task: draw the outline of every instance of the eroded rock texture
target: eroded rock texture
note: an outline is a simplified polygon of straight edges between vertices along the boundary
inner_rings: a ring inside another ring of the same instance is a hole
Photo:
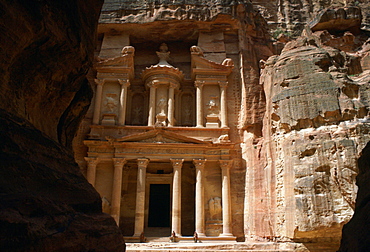
[[[1,61],[0,66],[1,85],[0,98],[0,232],[0,247],[2,251],[124,251],[124,243],[120,232],[111,217],[102,213],[100,197],[83,177],[73,159],[70,147],[72,139],[81,118],[87,109],[92,93],[85,76],[91,63],[96,25],[102,1],[10,1],[2,0],[0,4],[0,29],[2,33],[0,44]]]
[[[354,181],[358,173],[357,161],[370,138],[368,121],[369,101],[369,92],[368,71],[363,72],[358,63],[361,59],[353,60],[353,54],[337,49],[339,43],[332,43],[333,47],[325,45],[328,40],[324,40],[321,32],[312,33],[307,28],[298,39],[287,44],[280,55],[271,57],[263,65],[261,80],[265,91],[267,104],[264,122],[263,139],[261,146],[255,145],[255,149],[260,149],[260,164],[251,169],[249,175],[253,179],[262,179],[265,186],[257,185],[265,197],[263,201],[253,193],[250,197],[255,204],[250,208],[258,207],[266,212],[255,214],[254,226],[259,233],[267,233],[266,228],[275,223],[270,231],[272,236],[288,237],[301,242],[316,242],[327,251],[334,251],[338,245],[342,226],[351,219],[355,205],[357,188]],[[314,250],[319,248],[307,243],[307,248]],[[347,74],[354,70],[357,76]],[[250,153],[246,147],[246,157]]]
[[[368,227],[369,225],[369,211],[370,213],[369,204],[369,175],[370,145],[369,142],[363,150],[361,158],[358,160],[358,164],[359,172],[357,180],[357,185],[359,186],[358,197],[357,197],[355,214],[349,223],[344,226],[343,231],[343,237],[341,242],[341,246],[339,250],[343,252],[358,251],[368,251],[370,244],[369,239],[370,235]]]
[[[284,30],[288,30],[291,35],[299,35],[301,31],[308,22],[323,15],[335,16],[340,19],[347,21],[356,17],[352,15],[356,13],[352,11],[358,7],[362,9],[363,14],[360,19],[362,19],[362,28],[366,29],[370,29],[370,6],[368,0],[328,0],[324,1],[318,0],[311,0],[313,1],[303,0],[294,1],[288,0],[274,1],[258,0],[254,0],[253,3],[256,8],[260,11],[264,18],[268,21],[269,25],[272,30],[272,33],[278,33]],[[348,9],[350,9],[351,15],[341,15]],[[337,11],[333,9],[337,7]],[[330,13],[327,13],[328,8]],[[339,13],[336,12],[340,9]],[[317,14],[321,14],[318,17]]]

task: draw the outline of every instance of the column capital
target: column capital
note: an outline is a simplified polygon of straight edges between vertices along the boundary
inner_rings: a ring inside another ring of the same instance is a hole
[[[194,83],[195,86],[199,88],[202,88],[205,82],[203,81],[196,80]]]
[[[95,157],[84,157],[85,161],[89,164],[87,165],[97,165],[99,161],[99,158]]]
[[[176,83],[170,82],[169,84],[169,88],[171,88],[175,89],[179,88],[179,85]]]
[[[153,81],[148,81],[147,84],[148,87],[153,88],[157,88],[159,84],[160,83],[156,80],[151,80]]]
[[[104,86],[103,85],[105,84],[106,80],[104,79],[94,79],[95,83],[98,85]]]
[[[183,164],[184,160],[185,159],[170,159],[171,162],[173,167],[176,168],[181,168]]]
[[[127,162],[126,158],[112,158],[115,168],[116,166],[118,167],[122,167],[123,169],[123,167]]]
[[[218,83],[221,89],[222,88],[227,88],[228,84],[228,81],[218,81]]]
[[[149,162],[149,159],[145,158],[138,158],[137,161],[139,167],[144,167],[146,168]]]
[[[205,164],[207,160],[205,159],[193,159],[193,164],[197,167],[195,168],[200,168],[200,169],[204,168]]]
[[[231,166],[233,162],[233,160],[219,160],[219,162],[221,169],[229,169]]]
[[[130,81],[126,79],[118,79],[118,81],[122,87],[126,87],[130,86]]]

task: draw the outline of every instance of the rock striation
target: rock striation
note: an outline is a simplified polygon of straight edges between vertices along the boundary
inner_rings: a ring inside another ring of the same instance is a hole
[[[2,59],[0,63],[1,88],[0,95],[0,211],[0,246],[2,251],[124,251],[125,245],[121,234],[111,217],[102,213],[100,197],[93,188],[83,177],[73,159],[71,148],[72,140],[81,119],[89,105],[92,93],[85,76],[92,62],[96,26],[102,1],[66,1],[62,2],[46,1],[29,2],[0,0],[0,28],[4,37],[0,43],[0,54]]]
[[[370,29],[370,6],[367,0],[333,0],[323,1],[315,0],[311,1],[303,0],[294,1],[294,3],[288,0],[277,1],[273,2],[264,0],[254,0],[253,5],[259,10],[261,14],[268,22],[272,34],[277,34],[286,31],[291,35],[295,36],[299,36],[305,25],[313,19],[320,18],[320,16],[334,15],[339,14],[339,18],[347,9],[362,9],[362,21],[360,22],[362,29]],[[354,16],[344,16],[343,20],[348,23],[349,20],[354,18]]]
[[[334,251],[339,241],[342,226],[351,219],[355,207],[357,187],[354,182],[358,173],[357,159],[364,155],[363,150],[370,139],[368,119],[369,104],[368,93],[368,71],[362,72],[361,66],[355,76],[348,74],[356,69],[352,54],[327,45],[328,44],[321,32],[313,33],[307,28],[300,37],[286,44],[280,55],[271,57],[262,65],[261,83],[264,87],[267,103],[261,147],[256,146],[261,152],[260,167],[251,170],[249,176],[263,178],[270,190],[263,191],[268,202],[258,202],[260,208],[268,212],[269,222],[275,223],[275,228],[270,235],[278,234],[302,242],[311,242],[327,246],[327,251]],[[268,222],[263,226],[266,216],[262,215],[260,221],[255,222],[261,232],[267,232]],[[306,246],[313,251],[318,248],[312,244]],[[264,172],[257,171],[263,167]],[[329,243],[333,243],[331,249]]]

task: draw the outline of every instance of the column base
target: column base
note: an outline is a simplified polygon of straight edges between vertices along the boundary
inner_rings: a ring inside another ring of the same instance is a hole
[[[202,125],[197,125],[196,128],[204,128],[204,126]]]
[[[205,233],[197,233],[198,235],[198,237],[206,237]]]
[[[223,233],[218,236],[220,237],[233,237],[233,234],[231,233]]]

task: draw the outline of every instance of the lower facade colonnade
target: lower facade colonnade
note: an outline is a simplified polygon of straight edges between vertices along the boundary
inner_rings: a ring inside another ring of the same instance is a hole
[[[171,188],[169,194],[169,207],[170,223],[167,229],[169,235],[174,232],[177,237],[182,237],[182,224],[189,226],[189,219],[193,221],[193,230],[199,237],[214,236],[214,231],[211,235],[207,234],[207,227],[208,219],[213,219],[214,212],[220,211],[220,224],[221,228],[218,237],[233,237],[232,231],[230,185],[230,170],[232,166],[232,160],[213,160],[210,162],[203,158],[198,158],[185,160],[184,158],[172,158],[161,161],[155,160],[152,165],[156,167],[161,165],[165,166],[167,170],[156,170],[156,174],[153,174],[153,167],[150,166],[152,161],[148,158],[140,158],[132,159],[118,157],[110,159],[113,164],[111,189],[110,196],[106,197],[110,199],[110,213],[118,225],[125,226],[126,216],[125,220],[119,220],[122,218],[125,193],[129,189],[125,183],[127,183],[129,175],[136,172],[136,185],[135,202],[129,203],[134,206],[133,227],[133,237],[140,237],[146,232],[146,228],[151,228],[148,224],[148,211],[152,211],[148,206],[149,199],[151,192],[148,187],[151,186],[154,178],[158,180],[155,184],[170,183],[168,188]],[[205,200],[205,188],[208,185],[204,174],[210,174],[211,170],[215,170],[215,164],[220,176],[221,206],[220,210],[208,210],[212,207],[209,202]],[[97,157],[86,157],[87,167],[87,179],[92,185],[97,187],[98,192],[102,184],[99,177],[104,169],[99,166],[100,163],[107,165],[108,161]],[[189,191],[189,186],[185,185],[186,195],[182,195],[182,189],[184,180],[189,180],[189,174],[193,174],[190,179],[194,181],[190,183],[195,187]],[[194,215],[189,214],[189,205],[193,205]],[[165,176],[172,179],[160,182],[161,176]],[[195,195],[193,202],[189,202],[189,195]],[[212,213],[206,215],[205,208]],[[188,227],[185,235],[190,236]],[[137,170],[132,170],[132,167],[137,167]],[[188,210],[183,213],[183,208]],[[183,171],[184,163],[186,169]],[[106,198],[103,194],[101,198]],[[166,171],[170,168],[170,172]]]

